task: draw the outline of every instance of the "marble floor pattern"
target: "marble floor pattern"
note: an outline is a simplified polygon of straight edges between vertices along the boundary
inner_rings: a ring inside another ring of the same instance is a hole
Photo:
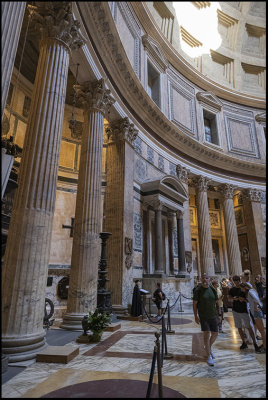
[[[237,331],[234,327],[232,312],[226,313],[223,325],[224,333],[220,333],[213,347],[215,358],[215,363],[214,367],[209,366],[203,358],[201,327],[194,322],[193,313],[184,313],[172,314],[171,322],[172,328],[176,332],[167,335],[167,354],[173,357],[164,357],[162,371],[163,385],[178,392],[188,398],[266,398],[266,354],[256,354],[252,345],[243,351],[239,349],[241,342]],[[121,320],[121,329],[114,332],[104,332],[102,340],[99,344],[79,344],[74,340],[67,344],[75,347],[79,346],[79,354],[67,364],[35,362],[2,385],[2,398],[37,398],[47,395],[51,392],[67,386],[89,381],[125,379],[148,382],[152,363],[152,357],[156,339],[154,333],[161,330],[161,323],[155,324],[145,322]],[[157,368],[152,382],[157,383]],[[135,393],[129,393],[129,398],[135,398]]]

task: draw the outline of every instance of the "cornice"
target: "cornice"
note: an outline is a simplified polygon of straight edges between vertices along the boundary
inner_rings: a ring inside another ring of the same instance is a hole
[[[207,148],[196,140],[190,137],[168,119],[155,104],[146,92],[134,71],[127,57],[119,36],[111,14],[108,2],[78,2],[77,4],[80,15],[95,51],[98,56],[108,78],[116,91],[117,95],[144,129],[177,155],[183,157],[194,165],[207,168],[213,171],[217,170],[223,173],[227,172],[231,175],[238,175],[247,179],[254,179],[258,181],[264,181],[265,173],[265,165],[248,162],[235,158],[212,149]]]
[[[266,103],[265,99],[239,92],[223,86],[215,82],[202,74],[183,58],[174,48],[170,42],[166,39],[153,19],[148,8],[144,2],[131,2],[132,7],[140,22],[145,32],[153,38],[160,45],[163,52],[169,63],[175,67],[178,71],[193,83],[194,83],[201,88],[207,91],[212,92],[220,98],[233,102],[256,108],[266,108]]]

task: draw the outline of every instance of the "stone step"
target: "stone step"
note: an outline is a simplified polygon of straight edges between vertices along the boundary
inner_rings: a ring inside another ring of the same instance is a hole
[[[79,347],[73,348],[75,347],[71,346],[65,345],[67,346],[49,346],[45,349],[36,355],[36,362],[57,363],[63,363],[67,364],[69,362],[79,354]]]

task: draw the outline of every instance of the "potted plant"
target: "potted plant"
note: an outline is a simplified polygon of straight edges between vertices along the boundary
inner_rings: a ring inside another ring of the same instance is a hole
[[[88,339],[92,342],[99,342],[101,339],[102,334],[104,329],[108,326],[111,321],[111,317],[110,315],[105,313],[100,313],[97,308],[94,313],[90,312],[88,317],[87,324],[87,329],[92,331],[92,336]]]

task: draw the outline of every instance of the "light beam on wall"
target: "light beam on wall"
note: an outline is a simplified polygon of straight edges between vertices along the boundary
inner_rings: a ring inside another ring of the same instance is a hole
[[[175,9],[178,22],[180,26],[181,40],[181,49],[191,57],[197,57],[203,54],[209,54],[211,50],[215,50],[220,47],[222,40],[218,30],[218,22],[217,9],[222,10],[218,2],[210,2],[207,6],[200,8],[196,7],[192,2],[173,2],[173,6]]]

